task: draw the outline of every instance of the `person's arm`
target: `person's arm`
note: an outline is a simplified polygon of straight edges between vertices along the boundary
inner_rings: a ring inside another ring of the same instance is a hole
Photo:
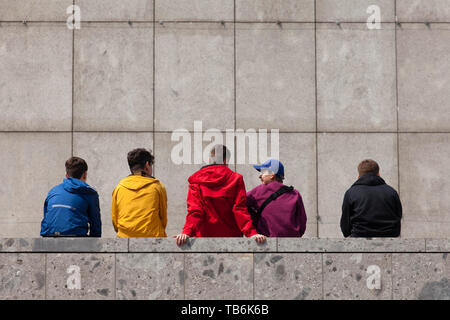
[[[40,234],[41,236],[45,235],[45,231],[49,228],[48,227],[46,219],[47,214],[48,210],[48,203],[49,197],[47,196],[44,203],[43,214],[43,219],[41,223],[41,230]]]
[[[246,204],[252,220],[254,226],[256,227],[258,224],[259,217],[257,216],[258,208],[257,202],[252,193],[252,191],[248,191],[246,197]]]
[[[299,192],[298,194],[297,205],[297,216],[296,216],[298,224],[300,225],[299,235],[301,238],[304,234],[306,230],[307,217],[302,198]]]
[[[99,202],[99,198],[98,194],[93,195],[93,200],[89,203],[89,207],[88,211],[89,217],[90,230],[89,235],[91,237],[101,237],[102,227],[101,219]]]
[[[239,177],[237,189],[232,210],[237,224],[242,233],[247,237],[251,237],[258,234],[256,230],[252,224],[252,221],[246,205],[246,196],[245,185],[242,177]]]
[[[160,199],[159,204],[160,208],[159,212],[161,223],[164,229],[166,228],[167,224],[167,193],[165,187],[161,182],[160,184]]]
[[[182,234],[190,236],[195,236],[203,221],[205,213],[203,208],[200,187],[198,184],[189,184],[188,194],[187,199],[187,210],[188,212],[186,218],[186,222],[183,228]]]
[[[395,192],[395,196],[396,208],[396,213],[400,220],[402,217],[402,206],[399,196],[397,192]]]
[[[118,231],[118,216],[117,197],[117,188],[115,188],[112,194],[112,222],[114,229],[117,234]]]
[[[349,192],[347,191],[344,196],[344,198],[342,206],[342,214],[340,222],[341,231],[342,231],[344,237],[349,237],[351,234],[351,226],[350,221],[351,209],[351,205],[350,201]]]

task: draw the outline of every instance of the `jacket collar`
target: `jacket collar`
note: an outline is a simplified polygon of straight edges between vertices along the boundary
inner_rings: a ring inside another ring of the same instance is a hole
[[[384,180],[379,176],[374,174],[368,173],[359,178],[353,185],[353,186],[358,185],[364,185],[373,186],[386,184]]]

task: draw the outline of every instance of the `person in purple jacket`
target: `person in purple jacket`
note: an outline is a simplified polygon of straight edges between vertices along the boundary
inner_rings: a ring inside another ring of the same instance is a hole
[[[292,187],[285,186],[283,183],[284,175],[284,165],[278,160],[271,159],[260,165],[254,165],[254,168],[261,173],[260,178],[262,184],[256,187],[247,193],[247,205],[257,232],[268,237],[301,237],[305,232],[307,219],[302,199],[300,193]]]

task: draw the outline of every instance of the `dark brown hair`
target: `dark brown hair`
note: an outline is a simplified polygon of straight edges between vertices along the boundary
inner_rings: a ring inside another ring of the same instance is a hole
[[[135,171],[139,170],[143,170],[148,161],[149,165],[153,165],[154,161],[154,157],[151,153],[151,151],[149,151],[143,148],[138,148],[129,152],[127,156],[128,164],[130,169],[132,173]]]
[[[210,153],[211,157],[213,157],[215,161],[215,163],[220,164],[228,163],[229,160],[231,156],[231,154],[227,147],[224,145],[219,144],[217,145],[216,145],[212,148]],[[216,154],[216,150],[219,154],[217,156]]]
[[[77,157],[72,157],[67,160],[65,164],[66,172],[69,177],[74,177],[72,178],[80,179],[84,173],[88,170],[88,166],[86,162],[86,161],[81,158]]]
[[[358,172],[360,177],[368,173],[375,174],[375,175],[379,173],[379,166],[376,161],[369,159],[365,159],[367,160],[363,160],[358,166]]]

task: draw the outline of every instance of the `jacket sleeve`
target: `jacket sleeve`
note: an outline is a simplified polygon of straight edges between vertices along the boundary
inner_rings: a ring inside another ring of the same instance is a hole
[[[302,198],[300,194],[301,193],[298,193],[297,208],[297,223],[300,225],[299,236],[302,237],[306,230],[307,217]]]
[[[186,218],[186,222],[183,229],[182,233],[191,236],[195,236],[203,221],[205,213],[203,208],[201,194],[200,190],[200,186],[196,184],[189,184],[188,194],[187,199],[187,210],[188,212]]]
[[[164,229],[166,228],[167,224],[167,193],[165,187],[161,182],[160,185],[160,199],[159,203],[160,209],[159,207],[159,212],[161,223]]]
[[[257,202],[253,195],[252,191],[249,191],[246,196],[246,204],[252,220],[254,226],[256,227],[258,224],[259,217],[257,216],[258,208]]]
[[[42,236],[46,234],[46,232],[48,229],[47,220],[46,220],[48,209],[48,202],[49,198],[48,195],[46,199],[45,199],[43,211],[43,219],[41,223],[41,231],[40,235]]]
[[[89,207],[89,213],[88,211],[89,217],[90,231],[89,236],[92,237],[101,237],[102,227],[101,218],[100,213],[99,198],[98,194],[95,194],[92,201],[90,202]]]
[[[116,187],[113,192],[112,195],[112,222],[114,229],[117,234],[118,231],[118,216],[117,197],[117,187]]]
[[[351,206],[349,192],[347,191],[344,196],[344,198],[342,206],[342,214],[340,222],[341,231],[342,231],[344,237],[349,237],[351,234],[351,226],[350,222]]]
[[[395,192],[396,211],[397,215],[399,218],[400,220],[402,217],[402,206],[399,196],[397,192]]]
[[[245,185],[241,175],[238,180],[238,184],[233,206],[233,213],[237,224],[242,233],[247,237],[250,237],[258,233],[252,224],[251,218],[247,208],[246,200],[246,196]]]

